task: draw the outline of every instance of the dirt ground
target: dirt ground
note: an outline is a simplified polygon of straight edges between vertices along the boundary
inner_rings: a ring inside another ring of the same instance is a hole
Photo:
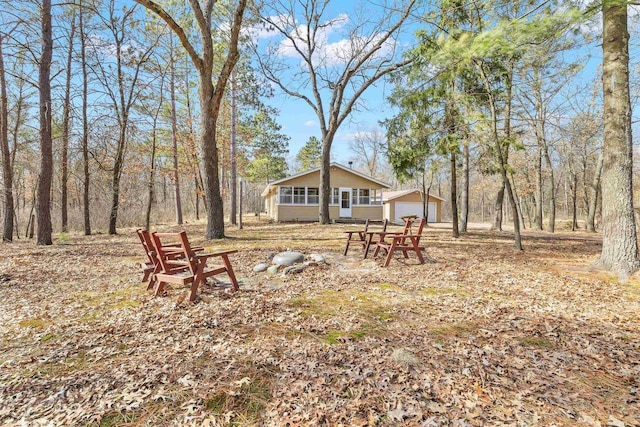
[[[32,240],[0,245],[0,424],[26,426],[88,425],[93,426],[231,425],[426,426],[639,426],[640,420],[640,281],[635,276],[623,284],[609,274],[589,268],[601,250],[600,236],[583,233],[524,233],[525,252],[515,253],[510,233],[495,233],[477,226],[459,239],[453,239],[445,224],[425,230],[427,262],[420,266],[414,258],[393,260],[388,268],[380,267],[381,260],[363,260],[359,249],[342,256],[344,232],[354,225],[276,224],[253,220],[241,231],[229,226],[224,241],[204,241],[204,224],[185,225],[193,244],[210,250],[239,249],[231,258],[240,282],[240,292],[230,292],[226,276],[201,288],[199,304],[183,302],[186,289],[173,287],[167,297],[153,297],[144,289],[138,264],[145,257],[133,229],[121,230],[119,236],[58,235],[53,247],[37,247]],[[322,254],[328,263],[308,266],[302,273],[285,276],[252,272],[255,265],[286,249]],[[162,226],[161,231],[174,231],[177,227]]]

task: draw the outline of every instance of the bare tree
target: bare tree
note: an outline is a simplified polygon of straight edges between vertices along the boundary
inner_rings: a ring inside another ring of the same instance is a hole
[[[115,76],[110,74],[111,59],[98,57],[95,62],[96,74],[102,85],[105,93],[116,115],[118,131],[112,169],[112,177],[111,190],[112,200],[108,234],[116,234],[116,229],[120,197],[120,186],[125,158],[130,121],[131,108],[140,94],[140,88],[138,84],[143,64],[147,61],[158,41],[160,36],[148,43],[144,50],[128,46],[130,35],[134,21],[135,7],[131,8],[123,7],[121,16],[114,0],[109,0],[106,13],[97,15],[113,38],[108,43],[100,44],[94,46],[96,54],[106,53],[113,56],[115,61]]]
[[[261,67],[266,77],[288,95],[302,100],[312,108],[319,120],[323,148],[322,152],[319,219],[322,224],[329,224],[330,176],[331,147],[337,131],[354,109],[363,93],[377,81],[412,62],[411,58],[400,58],[399,44],[395,42],[403,26],[416,6],[416,0],[407,0],[399,3],[369,3],[376,6],[376,11],[361,9],[349,15],[344,14],[334,18],[325,17],[330,11],[330,0],[281,0],[274,3],[261,19],[284,38],[278,47],[271,46],[267,54],[259,57]],[[334,46],[328,44],[328,32],[346,28],[345,40]],[[302,63],[291,72],[286,58],[298,58]],[[376,21],[372,21],[373,16],[381,17]]]
[[[176,117],[176,98],[175,79],[176,75],[175,64],[176,60],[175,53],[174,40],[172,35],[170,35],[169,42],[170,86],[171,124],[172,144],[173,166],[173,177],[175,188],[175,200],[176,222],[178,225],[183,223],[182,205],[180,190],[178,155],[177,118]],[[154,139],[155,137],[155,128],[154,130]]]
[[[51,188],[53,169],[52,136],[51,120],[52,116],[51,109],[51,92],[50,71],[52,59],[53,45],[52,31],[51,0],[43,0],[41,9],[42,51],[39,66],[39,94],[40,100],[39,104],[40,118],[40,143],[41,157],[37,193],[37,245],[52,245],[51,203]]]
[[[377,127],[367,132],[358,132],[350,143],[350,148],[356,155],[356,164],[365,169],[370,176],[377,177],[382,159],[386,138],[385,134]]]
[[[191,59],[200,76],[199,94],[200,98],[202,135],[201,140],[206,181],[207,227],[205,237],[211,239],[224,237],[224,217],[218,168],[218,156],[216,144],[216,126],[220,110],[220,106],[229,77],[239,57],[238,47],[239,35],[247,3],[247,0],[238,0],[230,24],[228,44],[226,46],[226,56],[219,70],[216,83],[213,82],[214,64],[218,49],[214,50],[212,22],[213,8],[219,2],[215,0],[206,1],[203,8],[198,0],[189,0],[190,5],[200,34],[200,40],[202,52],[198,53],[182,27],[177,21],[156,2],[149,0],[135,0],[165,21],[178,37]]]
[[[88,106],[88,73],[86,55],[86,44],[84,18],[85,10],[83,6],[83,0],[79,0],[79,15],[78,28],[80,40],[80,55],[82,74],[82,139],[81,148],[82,146],[83,169],[83,208],[84,230],[84,235],[91,235],[90,208],[90,196],[89,149],[88,145],[89,135],[89,127],[87,110]]]
[[[8,100],[3,48],[4,36],[0,33],[0,146],[1,152],[4,204],[3,241],[7,242],[11,242],[13,238],[14,222],[13,172],[8,134]]]
[[[76,27],[76,18],[75,11],[72,11],[71,24],[68,49],[67,53],[65,89],[63,112],[62,132],[61,187],[61,231],[66,232],[68,228],[68,179],[69,175],[68,168],[68,157],[70,129],[71,103],[71,88],[72,66],[74,38]]]

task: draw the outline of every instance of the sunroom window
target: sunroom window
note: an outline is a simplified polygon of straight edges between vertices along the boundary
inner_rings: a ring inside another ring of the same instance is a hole
[[[319,189],[317,188],[307,188],[307,204],[318,204],[319,202]]]
[[[279,203],[284,204],[291,204],[293,200],[292,195],[293,191],[292,187],[286,187],[282,186],[284,187],[279,187]]]
[[[339,202],[339,188],[332,188],[331,191],[332,191],[331,196],[331,204],[337,205]]]
[[[293,203],[296,204],[305,204],[306,200],[305,193],[305,187],[294,187],[293,192]]]

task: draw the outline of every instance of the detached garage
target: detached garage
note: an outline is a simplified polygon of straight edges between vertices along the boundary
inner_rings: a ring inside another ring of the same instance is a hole
[[[423,218],[423,207],[424,193],[416,189],[383,192],[383,207],[384,217],[390,221],[396,223],[403,223],[402,216],[409,215],[414,215],[419,218]],[[431,223],[436,222],[441,222],[442,214],[442,203],[444,199],[430,194],[428,206],[428,218],[427,222]]]

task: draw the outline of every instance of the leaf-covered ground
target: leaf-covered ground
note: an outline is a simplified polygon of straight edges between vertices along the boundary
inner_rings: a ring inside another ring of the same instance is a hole
[[[478,426],[483,425],[640,426],[640,282],[635,276],[625,283],[589,267],[601,249],[599,236],[577,233],[525,233],[523,254],[514,252],[510,236],[477,229],[455,241],[448,230],[429,228],[426,232],[428,263],[397,259],[387,268],[379,267],[380,261],[363,260],[357,249],[342,257],[343,231],[354,226],[252,222],[240,231],[229,228],[223,241],[204,241],[202,224],[186,226],[192,242],[211,250],[240,249],[231,259],[241,282],[241,292],[230,293],[224,276],[202,288],[199,304],[180,302],[187,290],[174,287],[164,299],[148,295],[137,266],[144,256],[133,229],[116,236],[60,236],[52,247],[37,247],[31,240],[0,245],[0,425],[86,425],[183,425]],[[285,249],[324,254],[328,262],[284,278],[251,271],[254,265]]]

